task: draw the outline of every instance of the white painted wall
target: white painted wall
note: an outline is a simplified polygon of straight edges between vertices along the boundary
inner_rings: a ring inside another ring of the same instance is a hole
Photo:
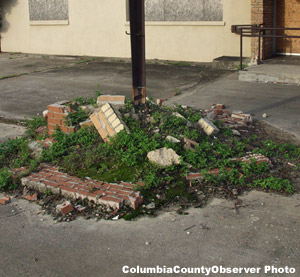
[[[15,0],[16,5],[10,9],[10,13],[5,13],[3,30],[1,36],[2,52],[17,52],[43,54],[100,56],[113,57],[130,57],[130,37],[126,35],[124,31],[129,31],[129,25],[126,21],[126,0],[69,0],[69,22],[45,22],[41,25],[29,21],[29,15],[28,0]],[[224,22],[146,22],[146,53],[147,59],[158,59],[184,61],[209,62],[220,56],[239,56],[239,36],[231,33],[231,24],[250,24],[251,0],[224,0]],[[250,40],[245,38],[244,55],[250,57]],[[4,12],[8,9],[4,7]]]

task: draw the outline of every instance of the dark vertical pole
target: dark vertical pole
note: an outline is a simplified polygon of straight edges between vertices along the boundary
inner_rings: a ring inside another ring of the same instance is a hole
[[[129,0],[130,26],[131,43],[132,65],[132,77],[133,87],[132,94],[134,105],[145,104],[146,100],[146,77],[145,54],[145,11],[144,0]]]
[[[258,45],[258,58],[257,63],[260,64],[261,62],[261,26],[257,27],[259,28],[259,32]]]
[[[240,32],[240,70],[243,70],[243,30],[241,27]]]

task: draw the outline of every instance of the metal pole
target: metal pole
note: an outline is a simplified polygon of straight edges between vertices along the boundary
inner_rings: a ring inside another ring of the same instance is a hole
[[[132,84],[133,82],[132,97],[135,105],[144,104],[146,103],[146,83],[145,48],[145,7],[144,0],[129,0],[130,27],[131,43],[132,65]]]
[[[258,44],[258,61],[257,61],[259,65],[261,62],[261,58],[260,60],[261,56],[261,29],[259,29],[259,33]]]
[[[241,27],[240,32],[240,70],[243,70],[243,30]]]

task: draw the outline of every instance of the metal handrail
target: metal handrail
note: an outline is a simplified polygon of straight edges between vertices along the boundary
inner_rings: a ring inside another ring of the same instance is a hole
[[[261,63],[261,38],[300,38],[300,36],[292,35],[284,35],[270,34],[266,34],[267,31],[288,31],[286,30],[300,31],[300,28],[294,27],[280,28],[268,27],[264,27],[264,24],[255,25],[255,24],[247,24],[243,25],[232,25],[231,28],[232,33],[234,33],[240,35],[240,70],[242,70],[243,50],[243,37],[257,37],[259,41],[258,46],[258,64]]]

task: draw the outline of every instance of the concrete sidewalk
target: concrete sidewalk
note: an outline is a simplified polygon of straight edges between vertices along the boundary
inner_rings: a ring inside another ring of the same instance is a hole
[[[86,97],[91,97],[95,95],[95,91],[101,89],[102,94],[124,94],[130,98],[132,93],[131,82],[131,64],[128,62],[123,62],[100,58],[72,57],[64,57],[29,55],[26,56],[22,55],[12,58],[10,54],[0,54],[0,115],[6,118],[21,119],[39,114],[46,109],[47,105],[61,100],[70,99],[81,96]],[[147,67],[147,95],[156,98],[168,98],[173,96],[176,91],[183,91],[188,88],[211,81],[227,73],[226,71],[220,71],[208,69],[204,66],[190,66],[186,67],[173,65],[149,64]]]
[[[262,120],[280,129],[288,132],[300,139],[300,86],[264,83],[248,82],[239,81],[237,72],[204,85],[188,90],[181,96],[170,99],[166,104],[177,104],[188,105],[196,108],[208,108],[211,103],[224,103],[231,110],[241,110],[247,113],[253,114],[257,119]],[[262,116],[265,112],[268,116],[265,120]]]

